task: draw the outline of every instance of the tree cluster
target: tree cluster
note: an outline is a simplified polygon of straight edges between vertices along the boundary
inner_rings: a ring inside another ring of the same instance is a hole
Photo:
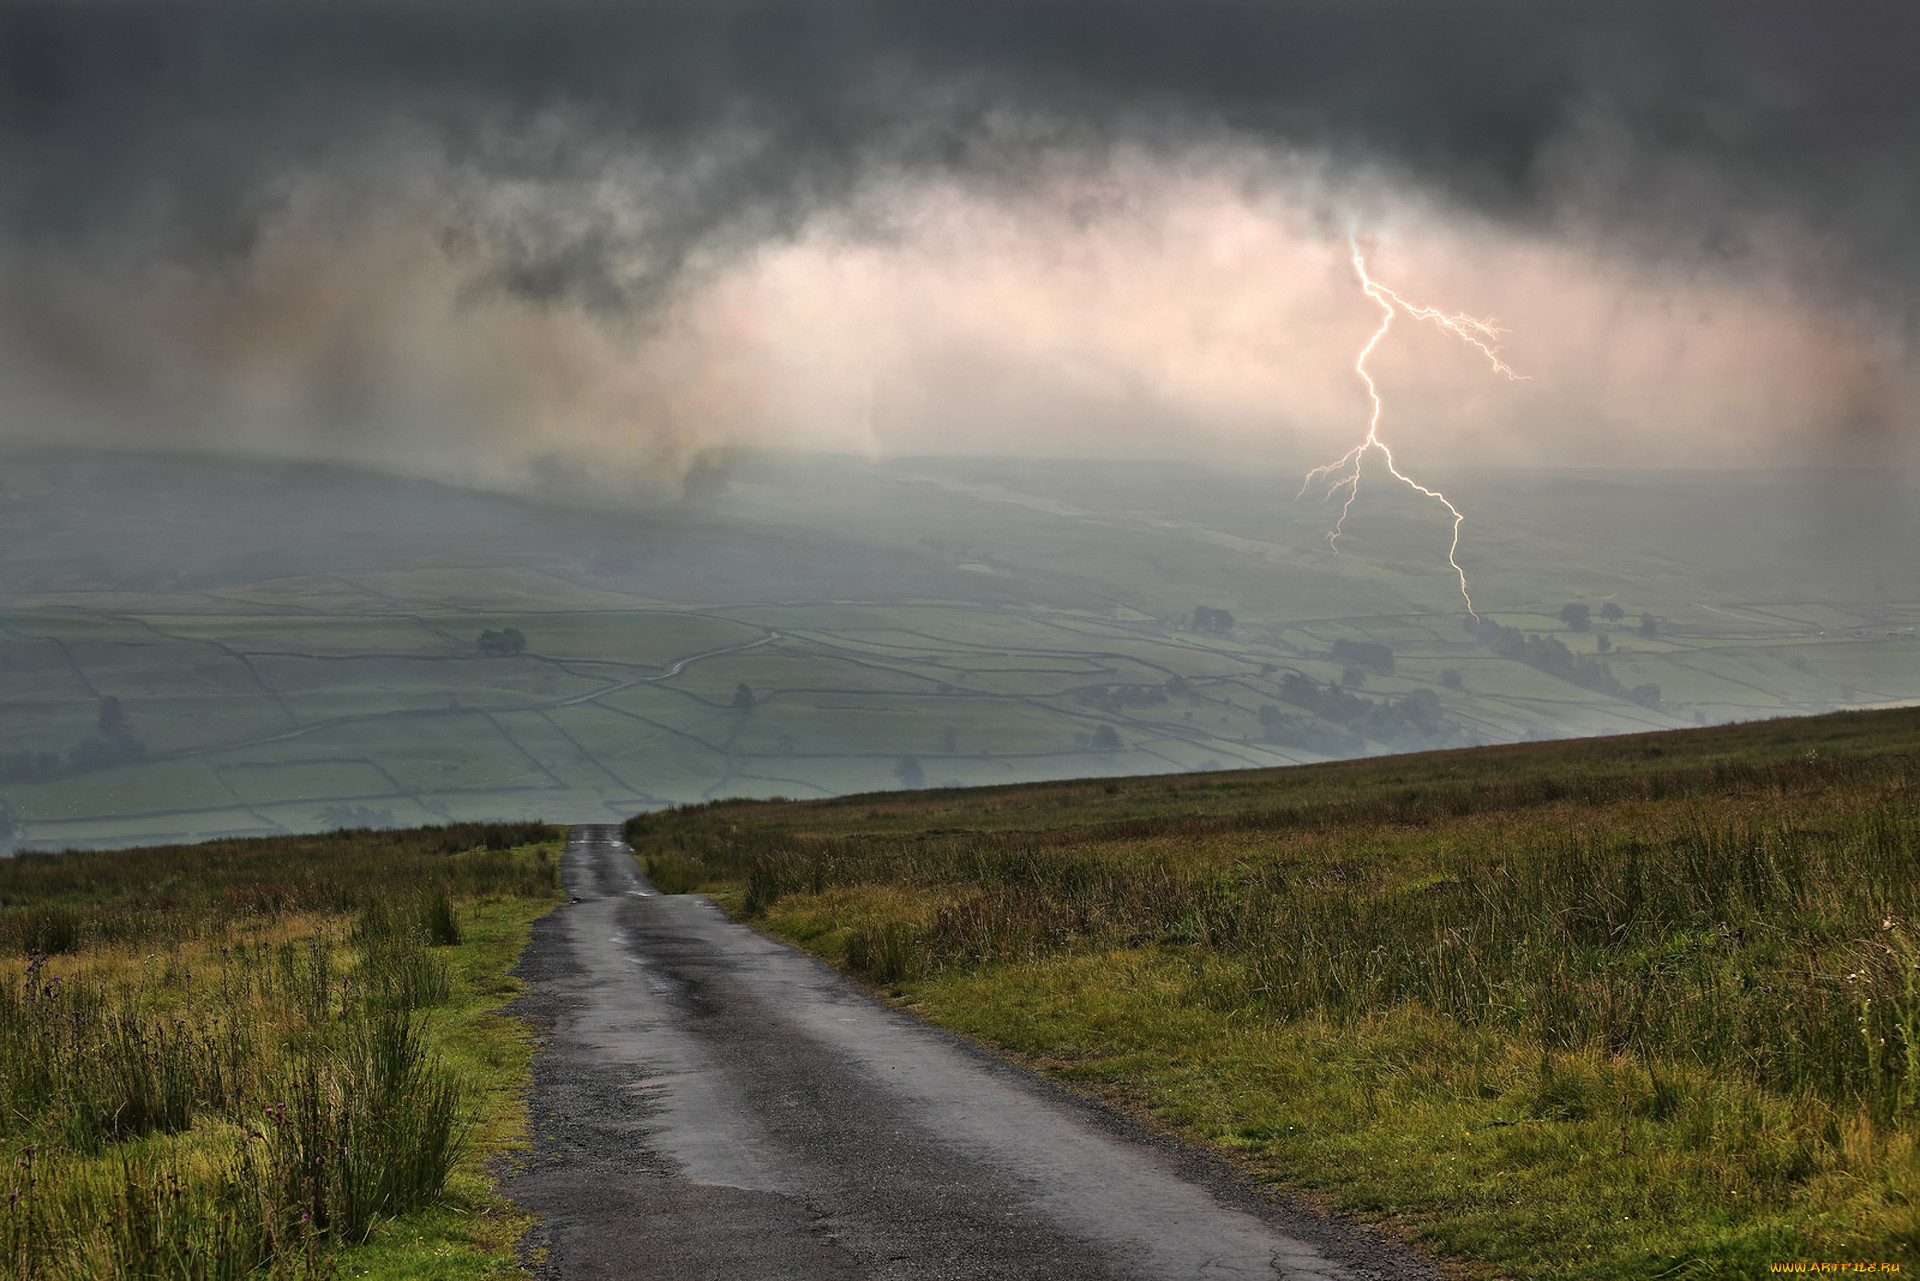
[[[523,653],[527,645],[526,636],[516,628],[510,627],[498,630],[488,629],[482,631],[477,642],[477,649],[480,654],[493,656],[509,656]]]
[[[1330,757],[1363,755],[1367,747],[1364,739],[1351,731],[1332,726],[1317,718],[1285,713],[1272,704],[1264,704],[1259,710],[1264,740],[1271,744],[1303,750]]]
[[[1651,707],[1661,702],[1661,691],[1657,685],[1649,683],[1629,688],[1614,676],[1608,664],[1590,656],[1577,655],[1556,637],[1544,636],[1501,625],[1490,619],[1481,619],[1477,626],[1477,638],[1502,657],[1519,661],[1584,688]]]
[[[1391,675],[1394,669],[1394,654],[1391,646],[1385,643],[1341,638],[1335,640],[1332,649],[1332,658],[1336,661],[1355,666],[1378,675]]]
[[[1225,636],[1230,634],[1235,624],[1235,619],[1230,611],[1201,605],[1196,607],[1193,613],[1192,628],[1195,632],[1213,635]]]
[[[1400,698],[1373,700],[1335,685],[1323,686],[1300,673],[1290,673],[1281,681],[1281,699],[1364,738],[1392,746],[1438,746],[1463,737],[1461,727],[1446,716],[1438,698],[1431,690],[1416,690]],[[1298,727],[1287,726],[1284,713],[1263,706],[1260,715],[1270,741],[1281,741],[1275,733],[1297,732]]]
[[[1560,610],[1558,617],[1572,632],[1588,632],[1591,628],[1593,611],[1589,606],[1579,603],[1569,603]],[[1608,623],[1620,623],[1625,617],[1625,609],[1615,601],[1602,602],[1598,610],[1599,618]],[[1650,638],[1658,634],[1658,622],[1652,614],[1642,612],[1638,619],[1640,635]]]
[[[147,756],[144,744],[132,734],[123,706],[118,698],[106,695],[100,702],[98,734],[83,741],[64,752],[28,749],[0,754],[0,782],[40,782],[141,761]]]

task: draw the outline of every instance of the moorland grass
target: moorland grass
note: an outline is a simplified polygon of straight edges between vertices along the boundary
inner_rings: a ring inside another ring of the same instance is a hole
[[[661,889],[709,888],[734,909],[886,986],[933,1017],[1220,1145],[1270,1179],[1347,1210],[1388,1220],[1447,1254],[1527,1276],[1741,1275],[1787,1259],[1913,1260],[1920,1248],[1920,875],[1920,713],[1906,710],[1584,743],[1548,744],[1225,776],[1129,780],[797,804],[724,804],[635,819],[628,832]]]
[[[555,901],[554,829],[528,824],[332,834],[114,853],[31,856],[0,864],[0,936],[16,954],[0,981],[0,1131],[10,1156],[0,1238],[5,1271],[22,1277],[163,1276],[481,1275],[511,1268],[517,1220],[491,1197],[482,1164],[516,1133],[528,1054],[523,1036],[491,1013],[514,989],[506,974],[532,920]]]

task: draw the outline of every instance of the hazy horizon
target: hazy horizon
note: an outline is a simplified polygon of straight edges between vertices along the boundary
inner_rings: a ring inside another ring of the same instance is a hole
[[[1331,511],[1285,478],[1163,462],[739,455],[696,471],[682,499],[627,502],[474,490],[331,465],[45,449],[0,453],[0,838],[25,849],[482,818],[596,821],[722,795],[832,795],[891,788],[1255,767],[1409,750],[1707,724],[1920,700],[1920,566],[1902,552],[1920,536],[1920,490],[1885,476],[1822,487],[1790,474],[1481,472],[1456,491],[1470,517],[1459,549],[1484,621],[1467,614],[1445,562],[1448,522],[1415,494],[1378,489],[1349,518],[1337,557],[1325,540]]]

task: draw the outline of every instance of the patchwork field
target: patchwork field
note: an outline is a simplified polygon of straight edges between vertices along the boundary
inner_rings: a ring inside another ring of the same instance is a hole
[[[233,472],[180,464],[173,488],[209,487],[190,530],[114,501],[113,477],[35,463],[67,488],[34,495],[14,467],[0,517],[0,839],[24,849],[471,819],[609,820],[672,804],[736,795],[822,796],[878,789],[1263,766],[1420,748],[1646,730],[1920,699],[1920,586],[1903,560],[1806,552],[1807,511],[1775,502],[1777,491],[1526,481],[1476,495],[1467,557],[1482,618],[1543,642],[1506,653],[1432,563],[1432,513],[1387,498],[1357,516],[1337,558],[1325,547],[1325,511],[1279,499],[1274,481],[1179,469],[932,463],[888,466],[802,460],[738,467],[698,511],[582,511],[364,477],[322,475],[277,488],[279,506],[251,508]],[[206,521],[227,520],[236,558],[211,548]],[[1593,610],[1585,631],[1559,617],[1575,601]],[[403,542],[379,542],[383,521],[409,530]]]

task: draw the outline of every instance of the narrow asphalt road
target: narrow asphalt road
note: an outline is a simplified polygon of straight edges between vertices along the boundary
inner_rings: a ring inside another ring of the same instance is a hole
[[[1281,1209],[1246,1188],[1213,1157],[1151,1136],[867,995],[826,966],[731,921],[702,897],[656,895],[613,826],[574,826],[562,868],[572,902],[542,920],[518,970],[529,990],[516,1007],[543,1042],[535,1067],[533,1152],[505,1190],[542,1220],[532,1239],[540,1276],[760,1280],[830,1278],[1438,1278],[1430,1263],[1373,1235]]]

